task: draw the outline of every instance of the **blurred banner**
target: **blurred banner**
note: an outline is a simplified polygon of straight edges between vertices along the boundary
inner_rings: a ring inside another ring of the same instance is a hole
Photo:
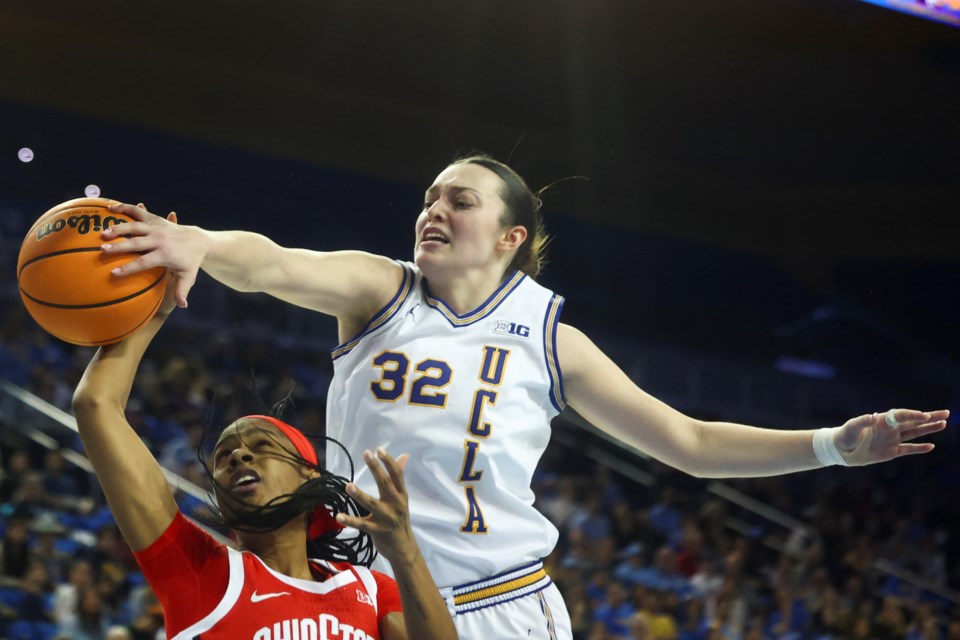
[[[869,3],[924,17],[933,20],[960,27],[960,0],[863,0]]]

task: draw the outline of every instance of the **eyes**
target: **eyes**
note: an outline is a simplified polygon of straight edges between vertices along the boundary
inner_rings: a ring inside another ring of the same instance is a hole
[[[270,439],[260,439],[250,445],[248,448],[254,451],[260,451],[271,448],[274,443]],[[224,447],[216,451],[214,461],[218,463],[231,454],[234,449],[228,447]]]
[[[465,199],[458,198],[453,201],[452,205],[455,210],[465,210],[471,208],[475,204]],[[431,200],[429,199],[424,201],[423,209],[428,210],[437,200],[435,199]]]

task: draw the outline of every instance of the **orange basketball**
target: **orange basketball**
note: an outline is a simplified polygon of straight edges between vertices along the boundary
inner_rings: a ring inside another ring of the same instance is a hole
[[[17,269],[19,290],[27,310],[42,328],[58,338],[74,344],[90,346],[108,344],[119,341],[149,321],[157,311],[166,290],[166,270],[160,267],[125,277],[111,276],[112,269],[133,259],[135,254],[104,254],[100,248],[103,243],[99,232],[113,225],[130,221],[128,216],[109,212],[106,207],[116,201],[100,198],[81,198],[68,201],[53,207],[38,219],[27,234],[21,247]]]

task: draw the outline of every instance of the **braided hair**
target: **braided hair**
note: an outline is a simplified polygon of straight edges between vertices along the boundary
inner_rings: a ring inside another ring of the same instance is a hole
[[[196,519],[209,526],[251,533],[264,533],[277,530],[295,518],[302,517],[306,528],[308,518],[319,506],[334,514],[343,513],[361,517],[368,514],[345,490],[346,484],[352,481],[354,467],[352,459],[341,443],[331,438],[322,438],[342,448],[350,464],[350,479],[328,472],[319,465],[307,460],[297,453],[292,453],[271,430],[257,428],[261,433],[278,444],[280,453],[272,455],[318,472],[320,476],[307,479],[293,492],[275,497],[265,504],[257,505],[245,500],[228,487],[217,482],[205,456],[203,442],[197,447],[197,456],[218,498],[212,515],[194,515]],[[340,529],[330,529],[307,541],[308,556],[332,562],[347,562],[354,565],[369,566],[378,555],[368,534],[359,530],[354,536],[340,536]],[[311,434],[305,434],[316,439],[321,438]]]

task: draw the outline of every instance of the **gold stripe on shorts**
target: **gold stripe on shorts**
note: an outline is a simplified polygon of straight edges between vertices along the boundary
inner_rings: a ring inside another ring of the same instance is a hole
[[[480,609],[537,593],[552,583],[541,562],[536,562],[529,565],[511,570],[485,580],[453,588],[453,604],[458,613]]]

